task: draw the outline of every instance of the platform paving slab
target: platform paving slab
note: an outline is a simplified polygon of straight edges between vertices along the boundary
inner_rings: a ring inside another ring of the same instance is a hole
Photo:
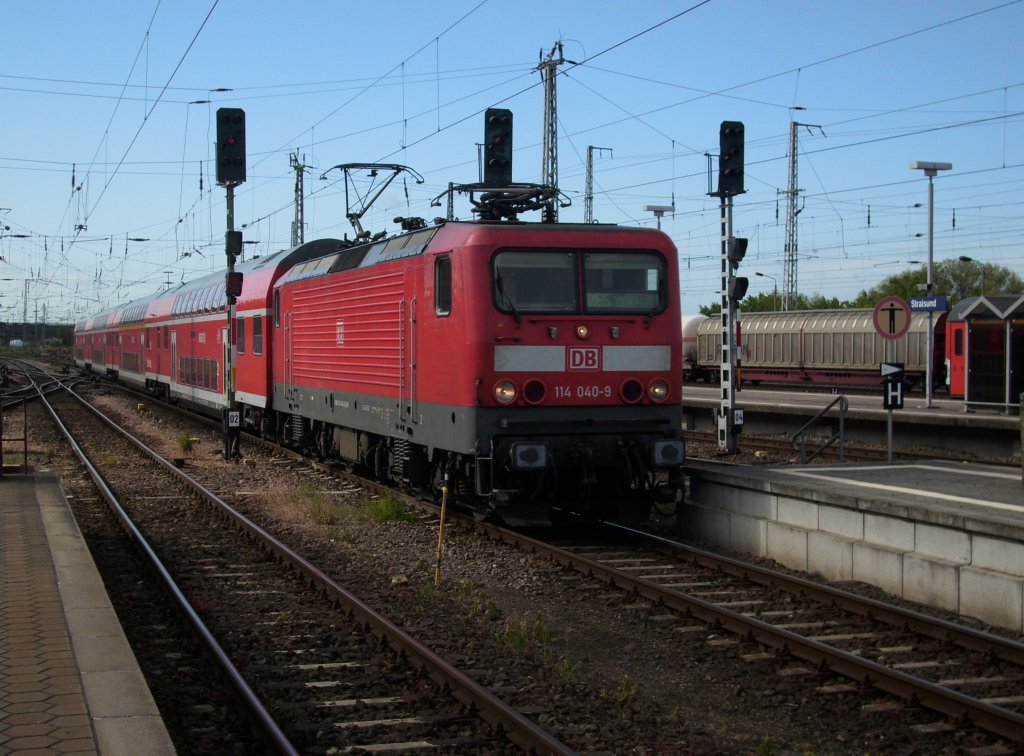
[[[176,752],[109,600],[102,582],[54,474],[39,472],[28,475],[0,477],[0,636],[0,756],[10,753],[65,753],[127,756],[142,753],[167,756]]]

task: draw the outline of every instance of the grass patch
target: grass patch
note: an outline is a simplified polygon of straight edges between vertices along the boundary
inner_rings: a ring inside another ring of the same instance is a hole
[[[377,522],[417,522],[419,518],[417,514],[401,502],[389,495],[385,495],[378,499],[372,499],[363,506],[363,510],[370,519]]]
[[[184,455],[191,457],[195,454],[195,440],[187,433],[183,433],[177,439],[179,448]]]
[[[617,701],[622,704],[630,703],[636,696],[640,689],[640,685],[632,682],[628,675],[624,675],[620,681],[617,692]]]
[[[335,512],[335,507],[318,491],[313,488],[310,488],[303,491],[304,502],[308,512],[313,521],[318,525],[327,526],[335,524],[337,518]]]
[[[469,606],[475,612],[484,614],[487,619],[493,622],[501,618],[502,613],[496,602],[484,591],[482,585],[472,580],[465,580],[460,587],[460,601],[464,604]]]
[[[560,658],[556,665],[557,672],[561,678],[567,681],[574,681],[580,662],[577,660],[567,655]]]
[[[21,466],[26,462],[26,458],[23,452],[13,452],[5,449],[3,457],[3,463],[8,466]]]
[[[549,649],[552,641],[552,633],[541,617],[537,617],[532,621],[511,619],[507,620],[502,631],[502,640],[510,648],[517,653],[523,654],[532,648],[537,648],[543,653]]]

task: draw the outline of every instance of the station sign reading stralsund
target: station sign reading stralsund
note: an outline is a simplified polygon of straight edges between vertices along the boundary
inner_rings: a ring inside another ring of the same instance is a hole
[[[912,312],[947,312],[950,308],[948,297],[944,295],[933,295],[924,297],[913,297],[908,300],[909,305]]]

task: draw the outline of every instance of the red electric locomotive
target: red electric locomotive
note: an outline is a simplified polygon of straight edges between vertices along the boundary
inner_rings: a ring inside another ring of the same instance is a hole
[[[509,130],[485,139],[492,152],[490,183],[449,187],[449,220],[396,219],[407,232],[392,236],[364,232],[358,222],[370,202],[347,214],[357,231],[356,241],[320,240],[238,266],[244,282],[234,325],[235,393],[244,426],[323,457],[346,460],[385,478],[439,491],[444,485],[473,510],[518,524],[548,523],[554,506],[585,516],[646,517],[652,503],[681,500],[685,451],[681,437],[682,339],[676,250],[669,237],[657,230],[554,223],[558,191],[548,186],[510,183],[511,114],[485,120]],[[206,408],[225,409],[226,311],[224,277],[216,274],[79,324],[75,355],[86,368],[105,343],[122,344],[127,327],[139,331],[138,357],[146,371],[125,373],[158,394]],[[451,221],[453,191],[468,191],[478,222]],[[399,165],[347,164],[339,166],[348,182],[351,171],[412,171]],[[542,209],[545,223],[519,223],[518,212]]]
[[[681,348],[676,252],[669,238],[659,231],[591,225],[503,224],[450,222],[346,249],[294,266],[275,288],[273,302],[273,405],[279,435],[369,467],[379,475],[439,488],[447,476],[451,487],[482,510],[516,522],[547,521],[552,502],[589,514],[606,507],[621,517],[648,511],[652,499],[675,501],[682,489]]]

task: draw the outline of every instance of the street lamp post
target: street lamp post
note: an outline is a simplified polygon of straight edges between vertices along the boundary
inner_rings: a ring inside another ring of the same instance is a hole
[[[766,277],[773,281],[773,306],[776,311],[778,310],[777,285],[776,278],[768,274],[760,272],[755,272],[755,276]]]
[[[940,170],[952,170],[952,163],[921,161],[914,161],[910,163],[910,169],[923,170],[928,179],[928,244],[926,290],[926,296],[930,297],[933,289],[934,199],[933,179]],[[932,408],[933,346],[934,342],[933,323],[933,312],[928,310],[928,324],[926,386],[926,408]]]
[[[962,262],[977,263],[981,271],[981,286],[980,293],[983,297],[985,293],[986,273],[986,267],[984,263],[968,256],[959,256],[958,260]]]

